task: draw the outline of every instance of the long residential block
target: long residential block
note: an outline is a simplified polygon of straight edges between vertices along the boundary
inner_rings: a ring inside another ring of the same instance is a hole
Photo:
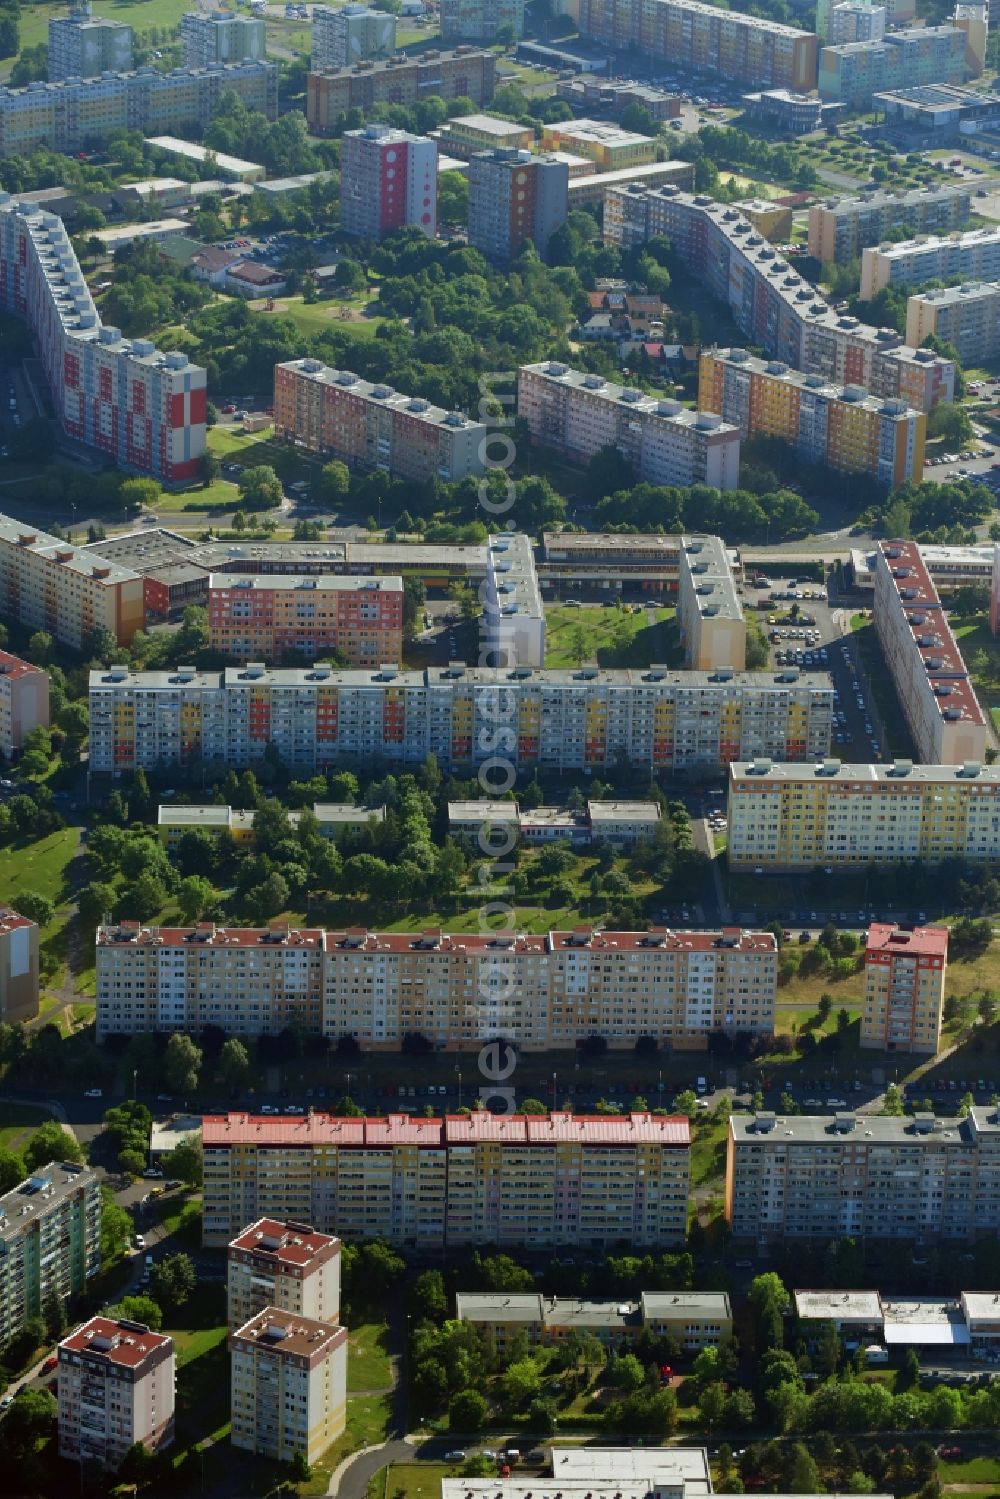
[[[260,577],[211,574],[208,586],[209,645],[238,661],[251,658],[278,663],[289,653],[313,662],[327,652],[339,652],[351,666],[370,666],[401,658],[403,641],[403,587],[401,578],[355,578],[339,576],[274,576]]]
[[[964,30],[953,24],[909,28],[886,34],[880,41],[861,41],[823,47],[819,54],[818,87],[821,100],[844,104],[855,110],[870,110],[875,93],[925,85],[964,83],[970,75]]]
[[[920,345],[931,334],[953,345],[962,364],[966,366],[979,365],[990,359],[1000,340],[1000,280],[985,282],[965,282],[957,286],[914,293],[907,301],[906,336],[908,343]]]
[[[831,308],[812,284],[802,278],[756,228],[738,206],[725,206],[704,195],[692,195],[668,187],[646,191],[612,191],[607,195],[604,225],[605,240],[623,249],[635,248],[655,236],[669,237],[679,258],[728,309],[749,342],[797,370],[818,375],[842,385],[861,385],[875,397],[905,400],[916,411],[929,412],[940,399],[951,400],[954,394],[954,364],[927,350],[908,348],[894,330],[878,329]]]
[[[307,76],[307,120],[311,131],[320,134],[331,134],[338,126],[341,117],[354,108],[367,113],[376,103],[395,103],[409,105],[432,94],[444,99],[469,98],[476,106],[487,105],[492,100],[496,81],[496,57],[492,52],[460,45],[452,51],[427,50],[416,57],[396,56],[377,61],[365,61],[329,71],[310,71]]]
[[[579,27],[581,35],[617,51],[634,48],[648,58],[669,62],[675,69],[689,66],[710,70],[760,87],[787,87],[808,92],[816,87],[817,65],[817,35],[742,12],[724,11],[698,0],[580,0]]]
[[[511,667],[522,666],[544,668],[546,635],[545,612],[538,584],[531,541],[523,532],[501,532],[488,538],[483,611],[485,626],[485,648],[489,664]],[[395,659],[386,654],[382,660]]]
[[[874,398],[861,386],[836,386],[819,374],[800,374],[781,361],[755,358],[742,348],[703,351],[700,359],[698,401],[702,409],[715,412],[738,428],[741,437],[768,436],[790,444],[806,461],[842,471],[863,473],[892,489],[905,481],[922,481],[927,417],[898,398]]]
[[[834,198],[810,206],[808,225],[808,246],[810,255],[821,261],[844,264],[858,257],[865,248],[879,243],[893,230],[904,228],[914,233],[946,233],[958,228],[969,219],[973,197],[969,188],[961,186],[922,188],[896,191],[878,190],[855,197]]]
[[[205,449],[207,372],[179,352],[162,353],[149,339],[123,337],[119,329],[102,324],[62,220],[0,192],[0,308],[27,323],[49,387],[58,422],[69,438],[99,451],[122,469],[150,474],[169,483],[195,478]]]
[[[933,582],[916,542],[880,540],[876,549],[873,616],[878,639],[920,762],[951,764],[985,760],[988,741],[987,725],[967,668]]]
[[[861,1045],[882,1050],[935,1055],[939,1047],[945,989],[949,933],[947,927],[905,926],[877,921],[868,928],[864,957],[865,989],[861,1023]]]
[[[0,1196],[0,1324],[6,1342],[22,1331],[29,1320],[42,1317],[47,1299],[55,1295],[61,1302],[83,1294],[101,1266],[101,1199],[98,1173],[82,1165],[54,1162],[40,1169],[18,1186]]]
[[[993,1107],[973,1107],[966,1118],[898,1117],[856,1114],[776,1116],[773,1112],[730,1117],[724,1215],[735,1239],[761,1241],[798,1239],[970,1240],[978,1236],[995,1235],[1000,1227],[1000,1113]]]
[[[701,482],[722,490],[734,489],[738,483],[740,443],[738,430],[710,412],[693,412],[676,400],[649,396],[637,387],[624,386],[554,361],[520,367],[518,378],[518,414],[526,420],[534,442],[578,464],[585,464],[603,447],[616,446],[631,463],[637,478],[653,484],[687,486]]]
[[[310,357],[276,365],[274,386],[275,434],[311,451],[332,455],[359,469],[382,469],[406,479],[421,481],[436,478],[451,481],[484,472],[483,446],[489,429],[458,411],[446,411],[422,398],[405,396],[386,384],[368,381],[351,372],[335,370]]]
[[[725,543],[718,536],[680,537],[680,547],[677,615],[689,665],[696,669],[723,669],[744,670],[746,662],[746,621]]]
[[[390,1243],[440,1255],[442,1247],[611,1245],[618,1242],[665,1247],[685,1242],[691,1130],[687,1118],[637,1113],[624,1117],[574,1115],[558,1111],[548,1116],[495,1115],[487,1110],[431,1120],[392,1114],[384,1118],[345,1118],[316,1113],[294,1118],[231,1113],[204,1118],[204,1244],[224,1246],[248,1223],[263,1215],[306,1222],[349,1239],[385,1237]]]
[[[846,868],[920,860],[934,865],[951,858],[982,864],[1000,858],[1000,770],[974,762],[961,765],[914,765],[907,760],[884,766],[843,764],[837,760],[797,766],[762,760],[729,766],[728,853],[730,868],[767,872],[825,867]]]
[[[119,644],[127,644],[144,623],[143,580],[135,571],[109,560],[94,558],[87,551],[5,516],[0,516],[0,612],[32,630],[44,630],[58,641],[78,649],[94,631],[108,630]]]
[[[19,88],[0,87],[0,155],[27,154],[42,148],[70,153],[101,143],[116,131],[138,130],[147,135],[207,126],[223,93],[234,91],[245,105],[272,120],[277,116],[277,63],[256,60],[204,68],[183,68],[164,73],[151,66],[92,78],[71,78],[51,83],[33,82]]]
[[[919,285],[928,281],[956,279],[997,280],[1000,276],[1000,225],[951,235],[922,238],[865,249],[862,256],[860,296],[869,300],[886,286]]]
[[[623,762],[652,772],[718,767],[759,754],[790,761],[812,761],[829,751],[834,693],[829,675],[791,670],[751,673],[678,671],[655,665],[646,670],[443,667],[409,671],[386,666],[375,672],[328,667],[274,668],[251,664],[221,672],[178,671],[132,672],[122,665],[90,674],[90,762],[92,771],[114,775],[162,765],[190,766],[204,761],[243,768],[262,762],[272,746],[288,769],[313,769],[336,764],[422,764],[431,752],[447,767],[476,767],[503,750],[514,765],[564,770],[606,769]]]

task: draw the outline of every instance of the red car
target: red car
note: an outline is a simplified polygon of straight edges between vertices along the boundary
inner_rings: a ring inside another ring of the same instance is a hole
[[[236,409],[235,404],[227,404],[221,408],[222,414],[227,414],[227,415],[235,413]]]
[[[44,1374],[56,1368],[58,1364],[58,1356],[54,1354],[46,1358],[42,1365],[41,1372]]]

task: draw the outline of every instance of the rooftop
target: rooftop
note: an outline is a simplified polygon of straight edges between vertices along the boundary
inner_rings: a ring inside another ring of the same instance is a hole
[[[405,67],[437,70],[446,62],[455,58],[492,58],[492,54],[487,50],[469,45],[463,45],[451,50],[443,50],[432,48],[412,57],[403,52],[385,59],[368,60],[345,66],[328,66],[312,70],[313,74],[322,78],[353,77],[364,77]]]
[[[96,1173],[88,1167],[64,1162],[52,1162],[0,1197],[0,1245],[17,1236],[22,1229],[66,1199],[97,1182]]]
[[[147,1359],[173,1351],[173,1340],[168,1336],[151,1331],[144,1323],[126,1320],[116,1320],[96,1315],[59,1343],[59,1355],[80,1354],[89,1362],[138,1370]]]
[[[957,641],[945,616],[935,588],[917,543],[901,540],[883,540],[876,547],[876,594],[887,595],[887,607],[901,611],[912,636],[915,662],[921,662],[928,691],[932,695],[941,718],[947,722],[965,722],[982,725],[984,718]]]
[[[643,1113],[621,1116],[584,1116],[558,1112],[547,1117],[511,1115],[500,1117],[485,1111],[430,1119],[395,1113],[383,1118],[347,1118],[314,1112],[305,1116],[261,1116],[243,1113],[204,1116],[202,1141],[206,1150],[235,1145],[250,1145],[308,1149],[321,1145],[360,1148],[391,1148],[405,1143],[432,1149],[481,1142],[544,1146],[559,1144],[601,1145],[625,1147],[641,1144],[686,1148],[690,1143],[690,1126],[687,1118]]]
[[[306,1269],[323,1263],[340,1252],[340,1240],[333,1236],[317,1232],[309,1225],[263,1217],[245,1229],[229,1243],[230,1258],[236,1252],[248,1252],[272,1262],[295,1269]]]
[[[541,1294],[527,1293],[502,1293],[458,1292],[456,1296],[456,1319],[475,1322],[484,1321],[535,1323],[542,1323],[546,1300]]]
[[[554,384],[558,384],[585,391],[593,398],[625,406],[631,410],[655,418],[678,428],[694,429],[707,435],[735,434],[739,430],[714,413],[692,411],[673,398],[650,396],[637,387],[616,384],[599,375],[571,369],[568,365],[552,360],[522,367],[522,371],[544,378]]]
[[[584,118],[556,122],[545,126],[545,130],[559,139],[617,147],[646,145],[651,143],[651,138],[642,134],[624,129],[612,123]]]
[[[982,245],[991,247],[1000,244],[1000,224],[964,231],[955,231],[947,235],[920,235],[905,241],[881,245],[865,253],[876,254],[882,259],[892,262],[923,254],[932,255],[945,250],[961,251]]]
[[[971,784],[986,787],[1000,788],[1000,767],[971,762],[961,765],[916,764],[907,760],[898,760],[890,764],[859,764],[843,762],[833,758],[813,764],[806,763],[776,762],[763,758],[755,761],[730,763],[729,772],[731,788],[753,793],[760,783],[834,781],[838,784],[877,787],[890,793],[897,789],[904,791],[909,786],[924,784],[941,786]]]
[[[485,427],[458,410],[446,411],[423,398],[406,396],[387,384],[369,381],[349,371],[336,370],[313,358],[286,361],[276,366],[276,370],[288,370],[324,385],[336,386],[349,391],[354,398],[363,398],[420,419],[429,424],[451,428],[485,431]]]
[[[873,396],[861,385],[839,385],[818,374],[804,373],[777,359],[766,359],[752,355],[741,347],[706,351],[714,358],[753,373],[811,392],[816,396],[876,413],[895,420],[910,420],[917,415],[904,400]]]
[[[766,1111],[755,1115],[735,1114],[730,1117],[730,1132],[736,1143],[759,1144],[763,1139],[782,1147],[790,1142],[803,1145],[829,1144],[835,1142],[856,1146],[866,1143],[939,1151],[943,1146],[970,1146],[978,1135],[1000,1136],[1000,1117],[995,1107],[974,1107],[966,1118],[940,1118],[927,1114],[897,1117],[843,1112],[838,1114],[781,1116]]]
[[[97,930],[97,947],[124,947],[128,946],[214,948],[313,949],[318,952],[322,949],[324,934],[320,929],[300,929],[278,922],[267,928],[226,928],[211,922],[202,922],[193,927],[181,928],[145,926],[137,921],[122,921],[100,925]]]
[[[0,676],[9,679],[15,679],[28,675],[44,675],[40,668],[6,651],[0,650]]]
[[[147,138],[147,144],[157,148],[202,163],[211,156],[215,168],[226,173],[243,174],[249,172],[257,172],[264,176],[264,169],[261,165],[219,152],[190,141],[168,135]]]
[[[892,923],[875,922],[869,926],[866,945],[867,953],[886,951],[897,954],[929,955],[947,957],[949,934],[947,927],[927,926],[899,926]]]
[[[882,1318],[882,1307],[879,1295],[876,1291],[825,1291],[795,1290],[793,1296],[797,1315],[804,1320],[826,1320],[847,1323],[880,1323]]]
[[[237,1352],[254,1347],[274,1356],[303,1358],[312,1361],[327,1357],[348,1341],[347,1327],[325,1323],[271,1307],[259,1313],[232,1334],[230,1346]]]
[[[902,208],[923,203],[945,201],[970,196],[970,188],[966,185],[956,186],[952,185],[940,186],[931,185],[925,187],[893,190],[887,189],[875,189],[858,195],[829,198],[814,206],[817,212],[826,212],[838,216],[851,216],[888,207],[897,206]]]
[[[739,621],[745,617],[734,579],[727,549],[723,541],[717,536],[682,536],[679,542],[680,583],[679,598],[683,609],[692,602],[700,616],[716,616]]]
[[[208,580],[208,588],[213,591],[249,592],[322,591],[355,593],[362,592],[403,593],[402,578],[395,576],[370,577],[337,575],[293,575],[287,574],[241,575],[229,573],[211,573]]]

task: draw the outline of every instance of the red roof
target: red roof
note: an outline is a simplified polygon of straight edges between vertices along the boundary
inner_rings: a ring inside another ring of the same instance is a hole
[[[939,714],[946,720],[982,724],[984,719],[957,641],[946,618],[936,589],[916,543],[897,540],[884,540],[878,544],[899,608],[903,611],[913,637],[913,649],[923,666]]]
[[[16,678],[30,674],[41,674],[40,669],[18,657],[5,651],[0,651],[0,675],[9,678]]]
[[[546,934],[518,934],[508,937],[485,934],[460,933],[450,934],[439,931],[409,932],[340,931],[326,933],[326,951],[337,949],[393,953],[465,953],[497,955],[506,951],[517,954],[586,949],[604,952],[653,950],[661,948],[676,951],[713,951],[725,945],[741,951],[777,951],[773,933],[747,931],[734,927],[715,932],[678,930],[663,927],[631,932],[581,926],[570,931],[552,931]]]
[[[293,1266],[305,1266],[317,1261],[322,1262],[340,1253],[340,1241],[335,1237],[314,1231],[310,1226],[266,1218],[262,1218],[242,1231],[230,1244],[230,1250],[238,1250],[266,1257],[269,1262],[287,1263]]]
[[[203,948],[242,947],[285,948],[289,947],[322,949],[323,933],[321,929],[301,929],[279,924],[266,928],[244,928],[219,926],[210,922],[202,922],[191,928],[148,927],[137,921],[122,921],[99,927],[97,937],[99,945],[116,946],[132,945]]]
[[[90,1355],[113,1364],[136,1368],[151,1354],[172,1346],[172,1338],[143,1328],[143,1323],[118,1321],[96,1315],[59,1343],[60,1353],[64,1350]]]
[[[949,933],[947,927],[928,926],[902,927],[889,923],[876,922],[871,924],[868,930],[866,949],[869,953],[884,952],[947,957]]]
[[[239,1113],[203,1117],[203,1145],[208,1148],[240,1144],[310,1148],[324,1144],[358,1148],[387,1148],[404,1145],[441,1149],[446,1146],[491,1141],[542,1146],[567,1142],[615,1146],[653,1143],[668,1146],[687,1146],[690,1142],[689,1120],[680,1116],[655,1116],[648,1113],[576,1116],[562,1111],[546,1116],[498,1116],[484,1110],[465,1115],[450,1115],[443,1119],[424,1119],[393,1113],[386,1118],[345,1118],[319,1113],[302,1116],[264,1116]]]

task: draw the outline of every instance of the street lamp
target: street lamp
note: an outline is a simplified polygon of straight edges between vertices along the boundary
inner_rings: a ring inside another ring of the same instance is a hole
[[[462,1107],[462,1076],[460,1062],[454,1063],[454,1070],[457,1076],[458,1084],[458,1107],[460,1112]]]
[[[136,1100],[138,1068],[134,1068],[132,1076],[133,1080],[132,1095],[133,1104]]]
[[[554,1111],[556,1107],[557,1074],[554,1070],[552,1076],[552,1107]]]

